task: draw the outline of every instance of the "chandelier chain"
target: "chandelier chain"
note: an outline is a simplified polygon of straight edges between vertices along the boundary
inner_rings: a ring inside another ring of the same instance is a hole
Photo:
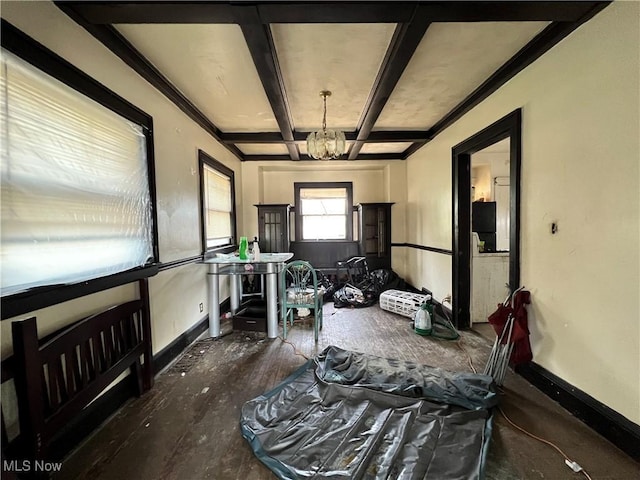
[[[326,105],[326,101],[327,95],[325,94],[327,93],[323,94],[323,117],[322,126],[323,132],[327,133],[326,132],[326,113],[327,109]]]

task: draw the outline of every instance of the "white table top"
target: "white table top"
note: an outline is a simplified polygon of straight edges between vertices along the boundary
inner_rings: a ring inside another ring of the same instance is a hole
[[[208,264],[224,264],[222,265],[239,264],[274,263],[280,263],[285,262],[293,257],[293,253],[289,252],[284,253],[261,253],[258,261],[250,257],[246,260],[243,260],[232,254],[216,254],[216,257],[209,258],[203,260],[203,263]]]

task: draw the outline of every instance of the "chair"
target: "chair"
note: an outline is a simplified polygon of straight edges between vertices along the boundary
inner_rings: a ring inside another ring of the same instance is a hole
[[[317,344],[319,330],[322,329],[323,309],[323,293],[319,291],[317,274],[315,269],[307,261],[297,260],[286,265],[283,270],[282,275],[282,287],[283,335],[286,340],[287,336],[287,329],[289,321],[293,327],[293,319],[294,309],[304,308],[313,309],[314,319],[314,339]]]

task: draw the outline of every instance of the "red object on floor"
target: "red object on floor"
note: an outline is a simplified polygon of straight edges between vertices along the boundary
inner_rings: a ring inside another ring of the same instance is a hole
[[[517,290],[513,295],[510,302],[506,305],[500,303],[497,307],[497,310],[488,317],[488,321],[493,327],[499,339],[501,337],[510,315],[514,317],[513,329],[509,338],[503,338],[502,343],[514,343],[514,348],[510,360],[512,364],[516,365],[528,362],[532,360],[532,353],[529,339],[529,335],[527,311],[525,305],[530,303],[530,292],[525,290]]]

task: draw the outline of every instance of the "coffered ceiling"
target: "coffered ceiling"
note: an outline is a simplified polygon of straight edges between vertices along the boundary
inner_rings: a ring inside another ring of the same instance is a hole
[[[478,2],[307,1],[161,2],[59,2],[55,3],[157,88],[242,160],[312,160],[306,153],[305,136],[322,125],[321,89],[333,91],[327,102],[327,126],[345,131],[349,150],[343,157],[351,160],[404,159],[526,67],[609,3],[605,2],[560,1]]]

